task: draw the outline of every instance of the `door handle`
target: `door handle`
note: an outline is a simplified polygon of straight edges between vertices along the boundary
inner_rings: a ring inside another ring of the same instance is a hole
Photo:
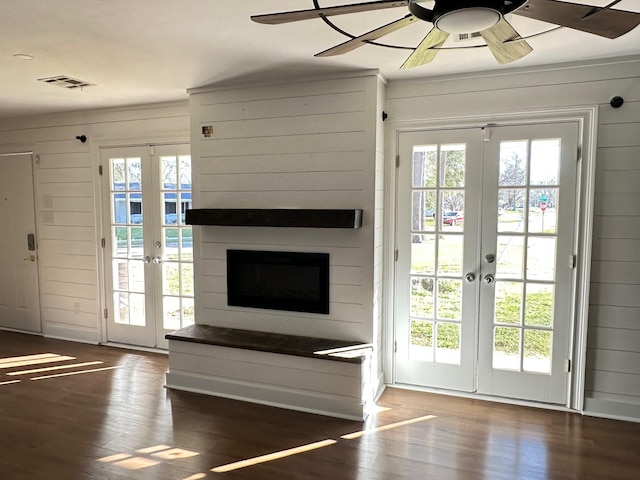
[[[160,264],[164,261],[163,260],[161,256],[157,256],[153,258],[153,263],[156,264]]]
[[[36,261],[36,257],[35,255],[31,255],[28,257],[26,257],[22,260],[27,261],[35,262]]]
[[[146,264],[151,262],[151,257],[149,256],[145,256],[141,258],[141,261]]]
[[[476,277],[475,276],[473,273],[469,273],[465,275],[465,280],[470,283],[474,281]]]
[[[485,262],[489,264],[494,263],[496,259],[494,254],[487,254],[484,258]]]
[[[484,276],[484,282],[488,284],[489,284],[493,283],[495,279],[494,279],[493,275],[489,274]]]

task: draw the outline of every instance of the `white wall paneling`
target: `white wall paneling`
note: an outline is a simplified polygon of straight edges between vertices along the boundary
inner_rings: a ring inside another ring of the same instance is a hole
[[[576,336],[575,359],[583,360],[584,382],[577,382],[574,396],[583,396],[586,413],[640,419],[640,392],[628,385],[630,381],[640,385],[640,363],[626,363],[640,352],[640,339],[636,334],[640,329],[640,303],[640,278],[637,274],[640,261],[640,165],[638,158],[640,140],[640,58],[631,57],[589,65],[574,65],[491,72],[463,76],[392,82],[387,89],[386,110],[396,129],[434,127],[455,124],[478,124],[489,118],[504,118],[513,115],[524,117],[569,110],[597,107],[596,142],[595,195],[584,200],[583,209],[593,204],[592,258],[594,267],[590,273],[589,330]],[[625,102],[622,108],[614,109],[608,103],[613,96],[622,96]],[[395,142],[392,131],[387,137],[389,142]],[[396,152],[391,144],[386,155]],[[592,226],[581,224],[587,233]],[[583,341],[586,332],[588,347]],[[387,368],[392,366],[388,355]],[[589,273],[589,265],[582,271]]]
[[[0,122],[0,152],[31,150],[36,156],[35,181],[40,277],[43,329],[45,335],[95,343],[102,341],[101,332],[103,306],[101,302],[99,248],[100,225],[96,208],[100,201],[96,179],[98,160],[91,147],[98,143],[131,144],[133,139],[150,143],[169,137],[182,136],[183,140],[188,138],[189,124],[188,105],[184,102],[179,104],[167,104],[19,118]],[[85,144],[74,138],[81,134],[87,135],[88,140]]]

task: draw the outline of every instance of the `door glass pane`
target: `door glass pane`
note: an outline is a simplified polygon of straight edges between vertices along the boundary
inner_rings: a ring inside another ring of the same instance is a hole
[[[144,301],[145,285],[143,255],[142,198],[141,188],[142,184],[141,158],[137,157],[110,159],[110,190],[111,248],[114,309],[114,322],[120,324],[144,326],[146,322]]]
[[[520,371],[521,332],[521,328],[501,327],[495,327],[494,332],[493,367],[495,369]]]
[[[411,315],[415,317],[420,317],[433,318],[434,314],[434,308],[435,304],[434,297],[434,283],[432,278],[422,277],[411,277],[411,295],[410,300],[411,310]]]
[[[184,227],[180,229],[180,260],[193,262],[193,248],[192,227]]]
[[[553,281],[555,277],[556,241],[556,237],[528,237],[527,260],[527,280],[544,280]]]
[[[530,194],[529,207],[529,214],[528,231],[531,233],[538,233],[553,234],[557,233],[557,216],[556,218],[558,192],[558,188],[547,188],[543,189],[531,189]]]
[[[191,208],[192,197],[191,186],[191,160],[189,155],[184,156],[160,156],[160,163],[162,182],[160,186],[162,191],[161,206],[162,215],[164,248],[164,261],[162,265],[163,319],[163,329],[174,330],[194,323],[193,251],[192,228],[184,225],[184,216],[187,209]]]
[[[558,185],[560,159],[560,148],[561,144],[560,139],[538,139],[531,142],[531,156],[530,185]]]
[[[524,268],[524,236],[504,236],[500,235],[497,239],[496,266],[496,278],[522,279]]]
[[[497,281],[495,287],[496,291],[495,296],[495,323],[504,324],[511,324],[520,325],[522,321],[522,282],[509,282]]]
[[[553,323],[554,299],[554,286],[549,284],[544,284],[528,283],[526,288],[525,307],[525,324],[529,326],[548,327],[552,327]]]
[[[413,231],[426,231],[431,232],[435,231],[436,205],[436,191],[413,191],[413,203],[412,207],[413,213],[412,217],[413,221]]]
[[[527,151],[528,141],[524,140],[522,141],[512,141],[502,142],[500,148],[499,186],[525,186],[527,177]]]
[[[461,235],[440,235],[438,238],[438,273],[447,275],[456,274],[461,275],[462,271],[464,246],[464,237]]]
[[[549,374],[551,373],[552,331],[542,330],[524,329],[524,346],[523,369],[525,371]]]
[[[498,232],[512,235],[497,235],[496,266],[496,278],[513,281],[497,281],[495,288],[495,299],[493,368],[549,374],[551,370],[551,354],[553,334],[553,321],[557,238],[557,213],[559,186],[560,141],[556,139],[533,139],[517,141],[502,142],[500,148],[500,170],[498,198]]]
[[[500,188],[498,194],[498,232],[524,232],[525,228],[526,198],[526,189]]]
[[[410,349],[409,353],[412,358],[425,361],[433,361],[434,357],[433,346],[433,322],[429,321],[419,320],[411,320],[411,330]]]
[[[462,300],[462,283],[460,280],[444,279],[439,279],[437,283],[438,296],[437,301],[437,318],[442,319],[461,320]]]
[[[437,179],[437,168],[438,164],[437,159],[437,145],[431,145],[427,146],[414,146],[412,170],[412,186],[415,188],[421,188],[428,187],[432,188],[436,187]]]
[[[453,364],[460,364],[461,352],[462,284],[464,241],[464,215],[466,160],[466,144],[461,144],[414,146],[412,169],[411,274],[411,298],[410,303],[411,327],[410,356],[415,359]]]
[[[437,342],[436,340],[435,360],[438,362],[452,364],[460,364],[461,352],[460,345],[460,324],[445,322],[438,322],[436,332]]]

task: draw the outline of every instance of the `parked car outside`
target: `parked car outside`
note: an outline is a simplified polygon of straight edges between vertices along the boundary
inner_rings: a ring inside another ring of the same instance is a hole
[[[459,211],[450,211],[443,214],[443,224],[448,225],[455,226],[456,224],[464,221],[464,216],[463,212]]]

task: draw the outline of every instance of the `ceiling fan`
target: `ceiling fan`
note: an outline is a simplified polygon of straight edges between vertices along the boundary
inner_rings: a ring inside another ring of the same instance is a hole
[[[556,0],[436,0],[432,10],[423,6],[424,0],[379,0],[360,3],[252,16],[253,21],[265,24],[277,24],[399,7],[408,7],[410,14],[319,53],[314,56],[323,57],[346,53],[420,20],[433,24],[433,27],[399,68],[405,69],[420,66],[433,60],[450,34],[479,32],[499,64],[511,63],[529,54],[533,49],[518,33],[504,17],[511,13],[612,39],[630,31],[640,24],[640,13],[610,9],[623,0],[614,0],[604,7],[599,7]]]

